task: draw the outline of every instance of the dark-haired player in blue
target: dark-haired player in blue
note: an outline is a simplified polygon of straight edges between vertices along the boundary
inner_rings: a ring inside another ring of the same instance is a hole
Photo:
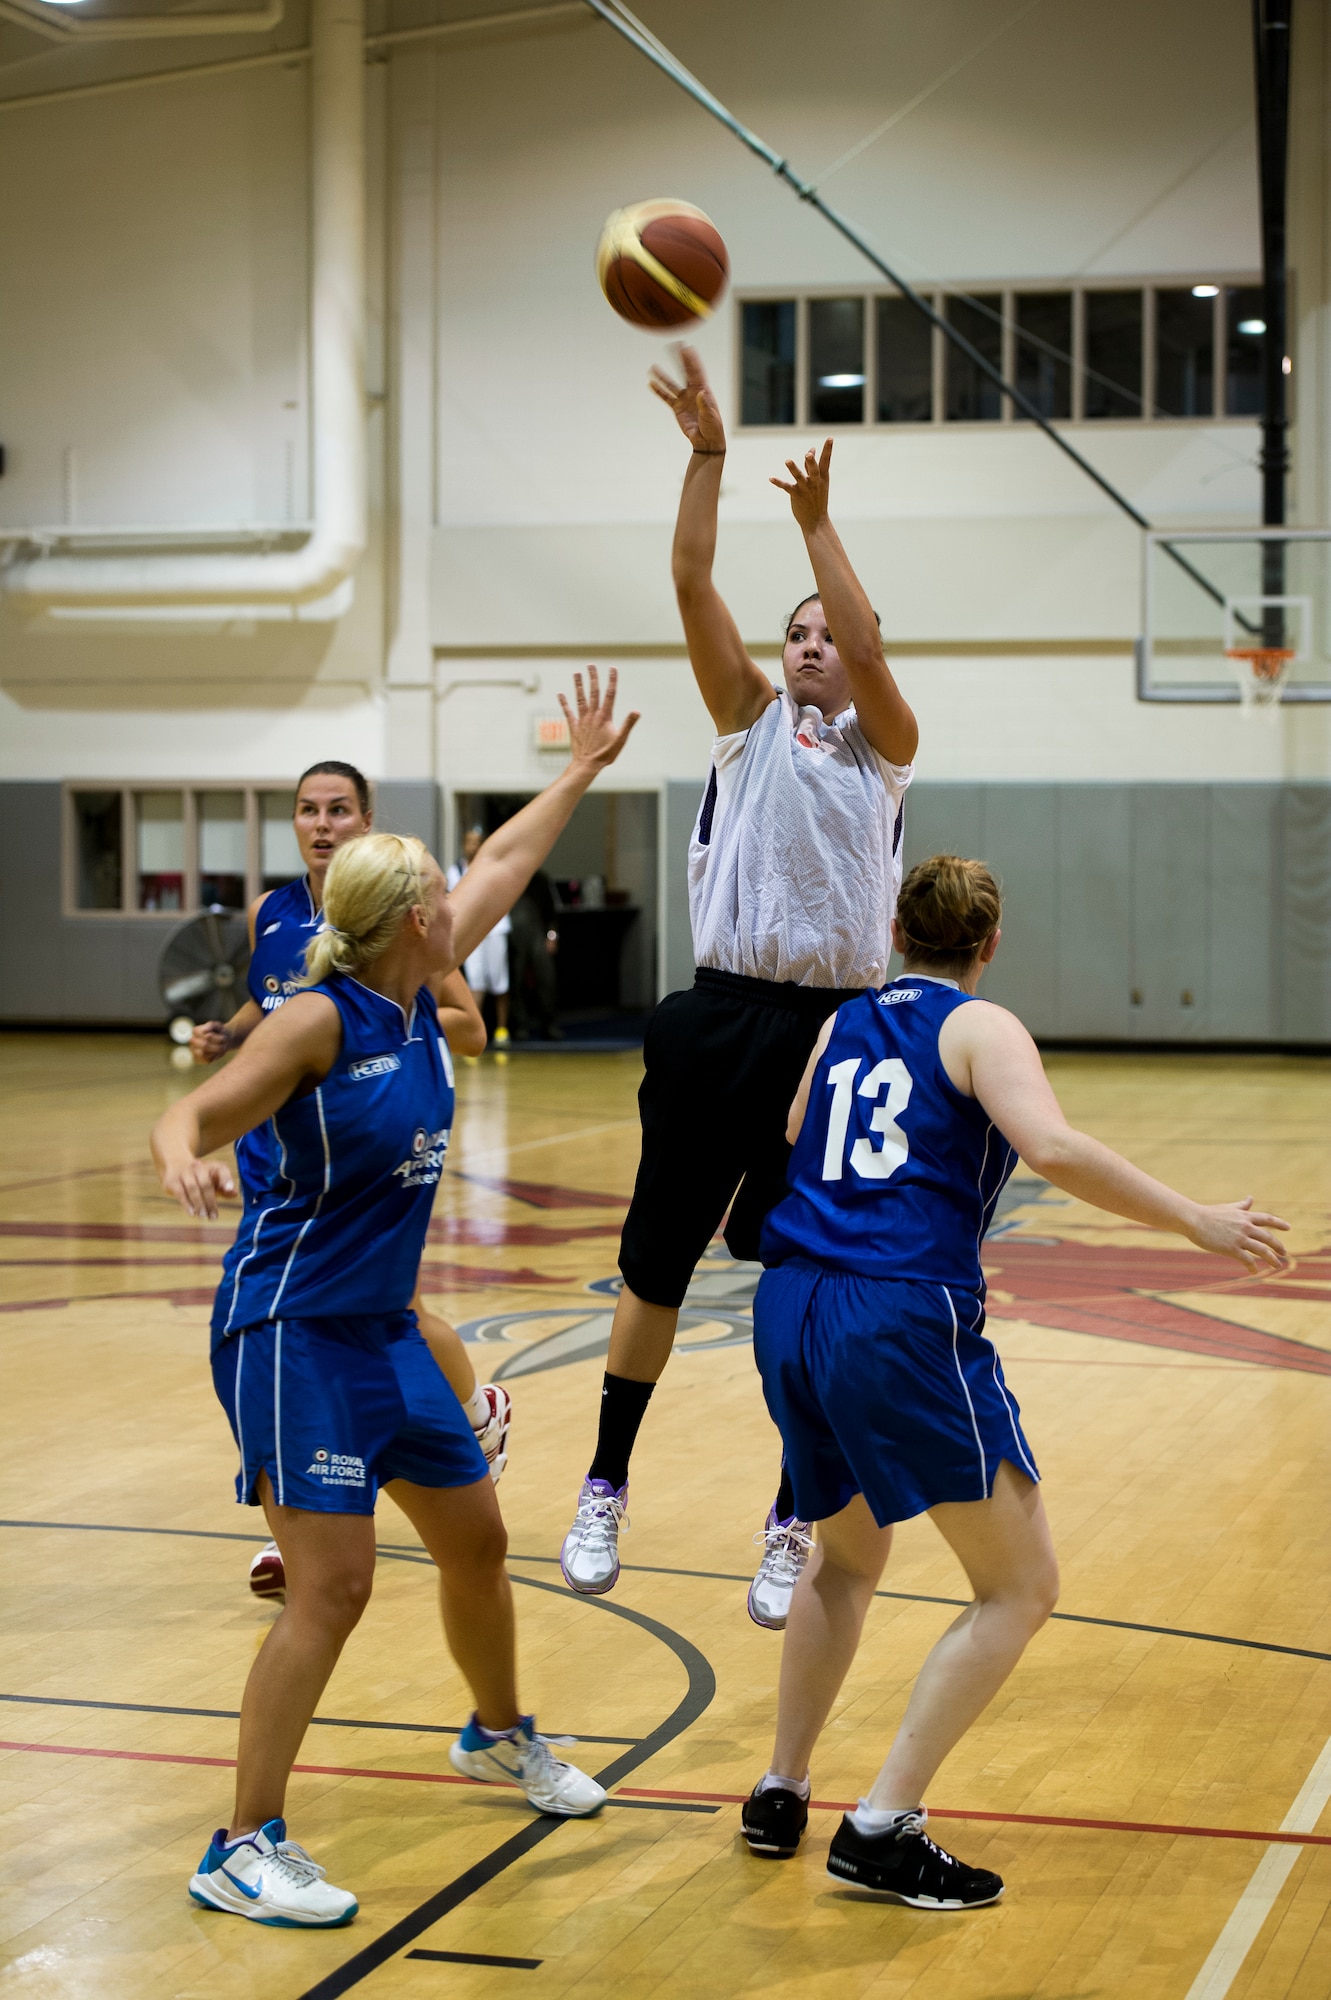
[[[476,1713],[449,1755],[455,1768],[482,1781],[519,1786],[538,1811],[568,1817],[597,1811],[606,1794],[590,1777],[556,1758],[517,1703],[513,1600],[504,1562],[507,1542],[488,1466],[462,1409],[422,1341],[409,1303],[453,1119],[453,1081],[429,983],[455,966],[520,894],[597,774],[617,757],[637,716],[613,725],[614,672],[602,702],[594,668],[588,698],[577,675],[577,715],[567,709],[573,751],[566,771],[492,836],[451,898],[438,866],[418,841],[374,833],[341,845],[325,880],[325,924],[308,947],[310,984],[250,1034],[233,1062],[164,1114],[152,1136],[162,1186],[192,1214],[216,1215],[219,1196],[234,1192],[230,1168],[206,1156],[270,1120],[279,1164],[271,1184],[245,1190],[245,1206],[213,1308],[213,1377],[239,1447],[238,1499],[264,1508],[286,1567],[287,1599],[251,1670],[242,1707],[233,1818],[214,1838],[189,1887],[198,1903],[272,1926],[332,1926],[356,1915],[356,1897],[327,1883],[306,1852],[288,1839],[283,1816],[288,1775],[321,1693],[369,1598],[375,1561],[374,1506],[382,1486],[408,1516],[438,1568],[447,1644],[473,1692]]]
[[[266,1016],[303,988],[306,948],[323,923],[323,890],[329,866],[340,845],[373,829],[373,812],[368,781],[354,765],[333,759],[316,762],[302,773],[295,790],[292,825],[305,874],[256,897],[247,912],[251,953],[247,974],[248,998],[229,1021],[196,1025],[190,1047],[196,1063],[209,1064],[236,1050]],[[510,1395],[501,1385],[478,1383],[464,1343],[449,1322],[425,1307],[418,1288],[413,1302],[424,1339],[465,1409],[496,1481],[505,1469],[512,1410]],[[462,972],[456,971],[433,986],[442,1029],[452,1052],[476,1056],[486,1047],[485,1027]],[[270,1129],[266,1126],[240,1136],[234,1149],[242,1182],[257,1189],[272,1177],[275,1155]],[[280,1552],[271,1541],[254,1555],[249,1571],[250,1588],[261,1598],[280,1598],[285,1584]]]
[[[1011,1013],[975,1000],[975,986],[999,943],[1000,892],[983,863],[939,855],[913,870],[901,889],[892,936],[906,963],[903,976],[842,1006],[823,1028],[790,1114],[790,1194],[768,1215],[761,1248],[766,1268],[755,1299],[755,1350],[770,1411],[781,1432],[799,1514],[818,1524],[817,1546],[794,1591],[784,1642],[773,1764],[743,1808],[743,1834],[757,1854],[793,1855],[807,1821],[809,1759],[856,1652],[865,1616],[889,1552],[893,1523],[928,1511],[964,1566],[975,1596],[925,1660],[885,1764],[832,1840],[827,1872],[836,1880],[923,1909],[953,1910],[996,1901],[1004,1887],[998,1875],[962,1864],[928,1838],[923,1797],[940,1763],[996,1693],[1057,1600],[1057,1569],[1032,1455],[985,1326],[980,1246],[999,1193],[1018,1158],[1073,1196],[1259,1269],[1285,1261],[1273,1232],[1288,1225],[1243,1201],[1206,1207],[1177,1194],[1065,1121],[1031,1038]]]

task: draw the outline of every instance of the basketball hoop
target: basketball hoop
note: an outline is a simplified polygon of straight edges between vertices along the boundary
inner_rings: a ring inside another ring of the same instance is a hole
[[[1239,672],[1240,699],[1244,709],[1275,708],[1280,702],[1290,663],[1295,658],[1295,649],[1258,645],[1225,648],[1228,659],[1245,664],[1248,670]]]

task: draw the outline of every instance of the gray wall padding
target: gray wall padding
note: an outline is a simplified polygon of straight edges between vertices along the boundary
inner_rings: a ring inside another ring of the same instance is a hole
[[[984,858],[1003,880],[1006,903],[1003,942],[983,989],[1043,1039],[1175,1042],[1331,1043],[1331,786],[1312,784],[915,784],[907,796],[904,841],[906,867],[940,850]],[[666,913],[665,991],[687,984],[693,970],[687,930],[687,840],[700,793],[693,784],[671,784],[665,802]]]
[[[130,917],[66,918],[61,913],[61,786],[57,783],[0,783],[0,1020],[64,1023],[161,1023],[166,1015],[157,991],[157,962],[172,927],[155,920]]]
[[[908,795],[904,838],[906,865],[943,848],[986,858],[1004,880],[1007,902],[1003,946],[984,988],[1044,1039],[1331,1044],[1331,787],[1325,784],[1174,785],[918,784]],[[61,787],[55,783],[0,783],[0,1020],[63,1023],[162,1022],[155,967],[170,926],[137,918],[63,918],[60,893]],[[702,787],[688,780],[665,785],[660,806],[663,878],[662,991],[690,984],[693,968],[687,905],[687,846]],[[436,841],[437,791],[427,782],[384,781],[378,788],[380,825]]]
[[[431,780],[382,780],[376,781],[374,788],[375,830],[419,838],[445,866],[449,857],[441,856],[439,848],[439,787]]]

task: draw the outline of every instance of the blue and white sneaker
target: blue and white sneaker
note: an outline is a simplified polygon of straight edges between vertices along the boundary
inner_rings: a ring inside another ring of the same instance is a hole
[[[529,1803],[540,1813],[558,1817],[587,1816],[599,1810],[607,1798],[606,1790],[579,1769],[554,1757],[549,1746],[572,1744],[573,1738],[546,1738],[534,1730],[534,1717],[526,1716],[514,1730],[498,1736],[482,1729],[474,1715],[449,1752],[453,1769],[480,1782],[507,1785],[522,1789]]]
[[[287,1839],[285,1820],[276,1817],[259,1830],[228,1845],[224,1828],[217,1831],[188,1889],[193,1900],[202,1905],[274,1927],[334,1927],[348,1924],[358,1913],[358,1901],[351,1892],[331,1886],[324,1879],[325,1872],[300,1845]]]

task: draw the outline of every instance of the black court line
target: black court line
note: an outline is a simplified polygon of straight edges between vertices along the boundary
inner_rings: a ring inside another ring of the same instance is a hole
[[[1331,1662],[1331,1652],[1233,1636],[1104,1617],[1054,1611],[1050,1622],[1065,1622],[1156,1635]],[[660,1566],[622,1564],[622,1572],[664,1575],[751,1584],[753,1574],[725,1573]],[[967,1608],[973,1600],[878,1589],[874,1597],[898,1601]],[[557,1564],[559,1557],[513,1554],[507,1559],[513,1562]],[[387,1545],[380,1552],[394,1557],[399,1551]]]
[[[302,1995],[298,2000],[338,2000],[444,1917],[569,1822],[545,1817],[530,1823]],[[606,1787],[619,1782],[691,1726],[703,1714],[715,1696],[716,1686],[713,1668],[698,1648],[678,1633],[641,1613],[596,1597],[584,1602],[641,1628],[666,1645],[682,1663],[689,1679],[685,1695],[668,1717],[637,1744],[594,1775]],[[515,1576],[514,1583],[563,1597],[565,1586]],[[412,1559],[430,1561],[413,1553]]]
[[[407,1959],[466,1964],[484,1965],[514,1969],[538,1969],[544,1961],[538,1959],[487,1954],[425,1949],[419,1948],[405,1953]]]
[[[1331,1663],[1331,1652],[1235,1636],[1103,1617],[1054,1611],[1051,1622],[1062,1622],[1163,1636]],[[242,1542],[254,1546],[258,1535],[113,1524],[0,1519],[0,1527],[176,1536]],[[623,1573],[653,1574],[750,1584],[753,1575],[649,1565],[623,1564]],[[874,1596],[892,1600],[965,1608],[971,1601],[935,1595],[878,1590]],[[421,1552],[396,1545],[378,1545],[378,1553],[391,1558],[421,1560]],[[548,1565],[558,1564],[558,1556],[510,1554],[509,1561]]]
[[[240,1711],[222,1709],[95,1699],[43,1696],[0,1692],[0,1701],[23,1705],[45,1705],[221,1719],[239,1721]],[[310,1725],[459,1736],[464,1726],[340,1718],[315,1715]],[[633,1737],[580,1735],[578,1742],[608,1745],[633,1745],[639,1740]]]

